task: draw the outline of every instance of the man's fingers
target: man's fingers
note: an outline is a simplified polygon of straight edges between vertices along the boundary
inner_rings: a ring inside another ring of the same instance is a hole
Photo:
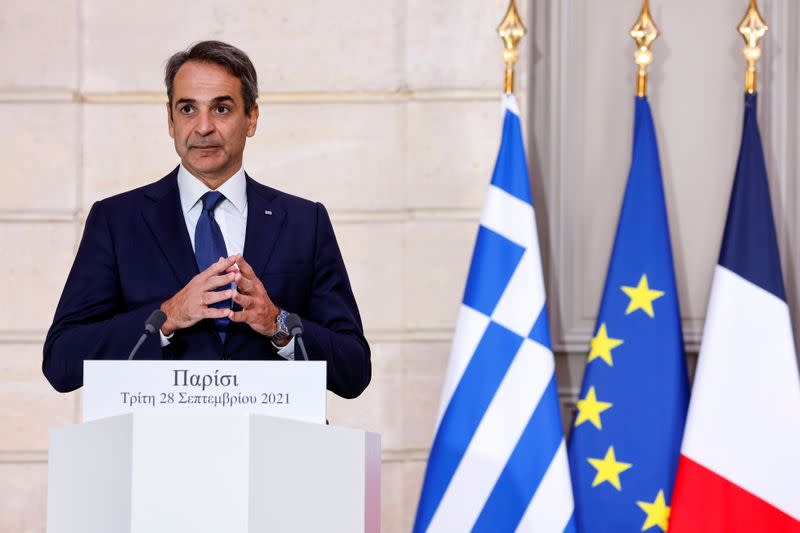
[[[248,311],[241,311],[235,312],[231,311],[229,317],[231,321],[236,322],[247,322],[249,316]]]
[[[252,267],[244,259],[242,255],[237,259],[236,263],[239,267],[240,270],[245,278],[250,279],[256,279],[256,275]]]
[[[239,271],[235,281],[240,292],[247,294],[256,294],[261,292],[263,288],[263,285],[261,281],[256,275],[251,266],[244,260],[243,256],[239,256],[236,262]]]
[[[247,294],[249,294],[253,292],[256,286],[256,284],[251,280],[239,274],[234,280],[240,292]]]
[[[235,292],[229,289],[222,291],[211,291],[204,293],[201,299],[203,304],[208,306],[232,298]]]
[[[235,274],[231,273],[225,274],[209,277],[203,285],[206,290],[213,290],[223,286],[231,284],[235,278]]]
[[[203,318],[222,318],[229,317],[232,313],[231,308],[221,308],[207,307],[202,311]]]
[[[253,298],[245,295],[238,292],[234,292],[232,297],[233,301],[240,305],[244,309],[251,307],[253,303]]]
[[[221,258],[216,262],[212,264],[201,273],[206,278],[214,276],[223,273],[232,265],[237,262],[238,255],[233,255],[227,258]]]

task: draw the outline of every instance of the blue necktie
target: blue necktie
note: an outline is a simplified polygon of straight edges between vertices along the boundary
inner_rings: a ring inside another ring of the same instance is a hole
[[[214,211],[225,198],[222,193],[215,191],[209,191],[202,196],[202,212],[198,220],[195,230],[195,254],[198,267],[201,272],[217,261],[222,257],[228,256],[224,239],[221,230],[214,217]],[[224,344],[226,331],[229,320],[228,318],[215,319],[216,330]],[[212,305],[211,307],[220,308],[230,307],[232,301],[226,300]],[[223,286],[215,290],[226,290],[230,286]]]

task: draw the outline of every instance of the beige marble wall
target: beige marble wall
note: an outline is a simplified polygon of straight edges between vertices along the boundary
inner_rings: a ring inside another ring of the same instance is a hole
[[[168,55],[194,41],[209,38],[228,40],[249,52],[257,67],[262,88],[260,129],[245,153],[245,168],[263,183],[324,202],[330,210],[373,349],[374,379],[366,393],[354,401],[328,398],[332,423],[365,428],[383,434],[383,532],[409,531],[413,518],[478,217],[495,157],[500,131],[501,44],[493,31],[505,12],[506,0],[363,0],[271,2],[262,0],[177,2],[92,0],[0,2],[0,49],[5,51],[0,80],[0,152],[7,184],[0,198],[0,254],[7,305],[0,308],[0,533],[44,531],[48,428],[78,421],[79,394],[55,394],[40,375],[41,345],[73,255],[85,214],[94,200],[158,179],[177,163],[165,126],[162,68]],[[629,157],[632,114],[632,43],[626,33],[637,13],[639,1],[527,0],[518,2],[530,30],[518,76],[547,277],[561,399],[567,415],[583,373],[583,350],[592,326]],[[664,36],[656,45],[656,65],[651,79],[688,341],[696,348],[736,152],[740,118],[741,44],[732,28],[742,14],[728,0],[651,2]],[[771,0],[764,8],[784,32],[770,35],[765,91],[773,100],[761,111],[791,300],[797,309],[795,264],[800,261],[795,215],[800,189],[795,184],[798,146],[796,42],[786,38],[799,11],[793,0]]]

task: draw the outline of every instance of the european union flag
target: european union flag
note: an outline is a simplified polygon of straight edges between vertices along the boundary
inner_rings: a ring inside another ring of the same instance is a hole
[[[632,162],[597,322],[591,345],[569,445],[569,452],[578,530],[584,532],[667,531],[670,501],[688,403],[688,382],[669,231],[656,137],[650,108],[646,97],[636,97]]]

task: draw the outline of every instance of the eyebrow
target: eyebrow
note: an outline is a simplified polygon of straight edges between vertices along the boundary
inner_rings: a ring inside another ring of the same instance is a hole
[[[223,96],[218,96],[212,99],[211,102],[212,105],[216,105],[224,102],[229,103],[236,103],[232,96],[226,95],[221,95]],[[181,98],[176,101],[175,104],[177,106],[185,104],[196,104],[198,100],[191,98]]]

